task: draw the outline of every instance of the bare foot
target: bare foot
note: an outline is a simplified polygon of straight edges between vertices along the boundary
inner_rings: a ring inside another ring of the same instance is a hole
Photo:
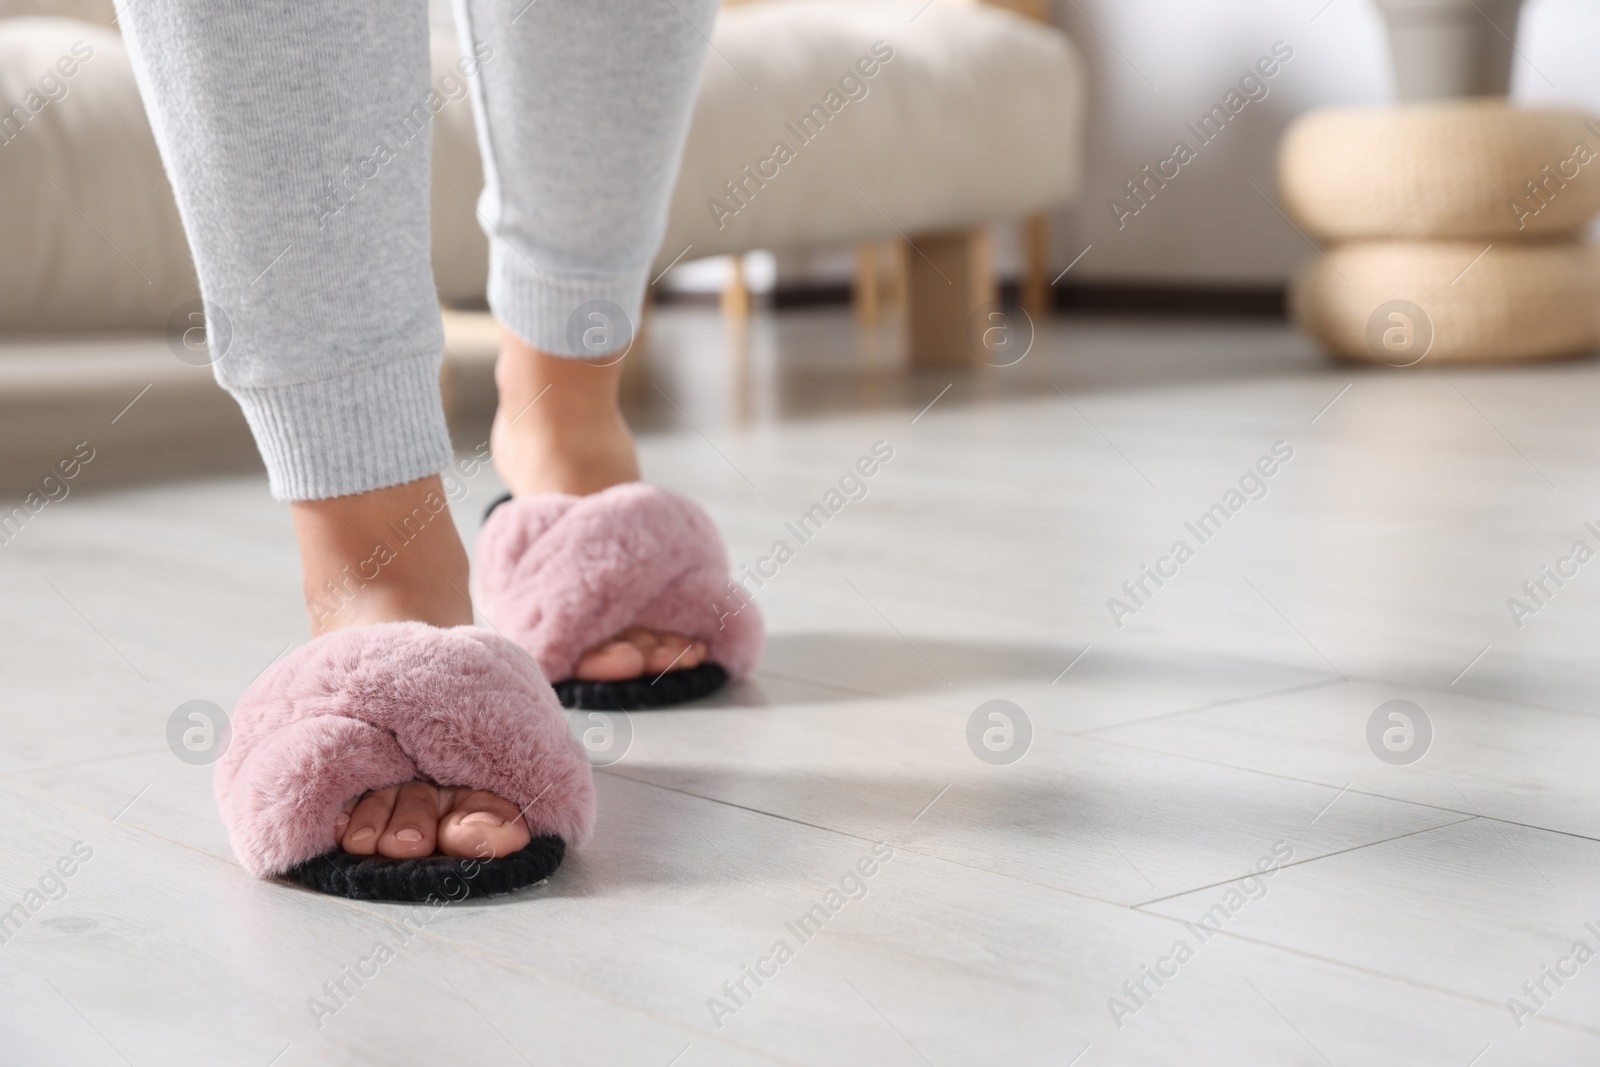
[[[585,495],[640,478],[637,452],[617,400],[622,372],[621,359],[609,365],[546,354],[528,346],[508,330],[502,330],[502,347],[495,371],[500,401],[490,437],[496,470],[515,496],[554,492]],[[586,652],[575,668],[574,677],[588,681],[619,681],[694,667],[705,661],[706,645],[678,634],[632,627]]]
[[[669,671],[686,669],[698,666],[705,660],[707,649],[704,643],[673,634],[633,627],[623,631],[613,639],[586,652],[575,668],[575,677],[589,681],[622,681],[643,676],[654,677]]]
[[[451,856],[489,858],[519,851],[531,837],[515,805],[489,792],[461,788],[439,787],[424,781],[414,781],[374,791],[349,804],[335,822],[343,850],[354,855],[381,855],[392,858],[413,858],[438,853]]]
[[[305,597],[314,635],[348,627],[395,621],[420,621],[441,627],[470,624],[473,617],[468,592],[468,559],[452,520],[440,478],[434,477],[364,494],[290,504],[301,553]],[[334,828],[346,852],[400,858],[442,854],[486,859],[519,851],[532,837],[515,804],[488,792],[440,787],[420,780],[370,792],[349,802]]]

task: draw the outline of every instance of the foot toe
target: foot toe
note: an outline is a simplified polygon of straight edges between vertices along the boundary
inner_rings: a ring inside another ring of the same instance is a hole
[[[573,676],[584,681],[623,681],[645,676],[652,676],[671,670],[684,670],[703,663],[708,651],[705,644],[682,635],[631,627],[607,642],[589,651],[579,662]]]
[[[575,668],[574,676],[585,681],[619,681],[639,676],[646,668],[645,656],[636,644],[623,640],[613,640],[595,648],[584,655]]]
[[[399,788],[394,786],[371,791],[359,800],[351,811],[341,839],[341,847],[347,852],[357,855],[372,855],[376,853],[380,836],[387,827]]]
[[[439,791],[433,784],[421,781],[411,781],[400,786],[386,829],[379,837],[377,847],[379,854],[392,858],[409,858],[433,854],[440,814]]]
[[[448,809],[438,824],[438,851],[447,855],[485,859],[507,855],[525,847],[531,839],[531,834],[516,805],[494,794],[479,790],[456,789],[449,798]]]
[[[696,643],[681,635],[671,634],[662,634],[658,643],[649,655],[647,669],[652,676],[671,670],[683,669],[696,665],[689,661]]]
[[[335,838],[342,839],[350,823],[352,813],[356,806],[359,798],[352,798],[344,803],[342,812],[335,818]]]

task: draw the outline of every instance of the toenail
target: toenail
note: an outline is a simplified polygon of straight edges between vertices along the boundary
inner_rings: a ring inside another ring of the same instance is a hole
[[[466,814],[461,821],[461,825],[474,824],[501,826],[505,824],[505,820],[491,813],[479,811]]]
[[[341,814],[336,819],[336,831],[341,832],[347,827],[350,821],[350,816],[347,814]]]
[[[361,840],[372,836],[375,832],[375,828],[368,826],[363,826],[355,831],[350,835],[352,840]]]
[[[396,834],[396,839],[410,843],[420,842],[423,838],[423,834],[418,830],[414,828],[407,828],[399,830]]]

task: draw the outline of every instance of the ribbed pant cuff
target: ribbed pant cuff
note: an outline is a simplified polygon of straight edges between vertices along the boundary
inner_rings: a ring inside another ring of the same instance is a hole
[[[242,408],[268,471],[272,496],[281,500],[308,500],[350,495],[406,483],[440,472],[449,464],[452,453],[439,387],[441,356],[435,355],[372,367],[348,376],[285,386],[229,390]]]
[[[494,240],[491,249],[487,300],[497,319],[530,346],[550,354],[590,359],[622,354],[631,346],[639,321],[649,264],[627,275],[540,272],[515,251]]]

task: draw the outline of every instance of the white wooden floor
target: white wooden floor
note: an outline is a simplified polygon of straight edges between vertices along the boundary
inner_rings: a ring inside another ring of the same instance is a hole
[[[1600,524],[1600,368],[1589,362],[1514,369],[1369,371],[1329,366],[1280,326],[1072,321],[1052,326],[1020,365],[981,374],[902,374],[883,338],[858,337],[840,312],[757,319],[742,364],[708,312],[666,309],[653,322],[657,386],[635,398],[648,477],[702,499],[724,528],[734,560],[752,564],[878,440],[894,457],[759,593],[771,640],[758,675],[705,705],[612,723],[630,742],[602,758],[600,833],[546,885],[511,899],[424,911],[335,900],[244,876],[211,804],[211,769],[177,760],[164,741],[169,715],[193,698],[229,706],[261,669],[304,635],[289,525],[256,477],[118,490],[89,480],[0,548],[4,742],[0,747],[0,913],[19,903],[27,921],[0,946],[0,1064],[163,1064],[885,1064],[1537,1065],[1600,1063],[1600,742],[1600,562],[1583,565],[1518,626],[1506,603]],[[1368,742],[1369,719],[1396,698],[1414,703],[1432,729],[1421,759],[1388,763]],[[1281,440],[1294,455],[1203,545],[1186,528]],[[1182,538],[1196,551],[1119,629],[1105,603]],[[1000,699],[1026,714],[999,755],[967,740],[975,711]],[[470,479],[457,518],[468,537],[498,486],[491,472]],[[382,943],[390,951],[361,986],[348,977]],[[804,938],[794,924],[818,904],[828,922]],[[107,425],[83,430],[104,451],[126,430]]]

